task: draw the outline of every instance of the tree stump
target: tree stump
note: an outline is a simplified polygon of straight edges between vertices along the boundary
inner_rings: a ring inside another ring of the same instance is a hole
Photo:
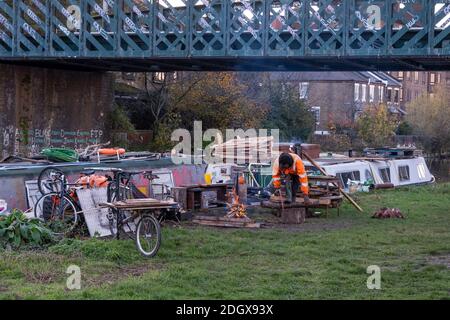
[[[282,223],[289,224],[302,224],[305,222],[306,214],[306,209],[304,208],[285,208],[284,210],[280,210],[281,212],[281,217]]]

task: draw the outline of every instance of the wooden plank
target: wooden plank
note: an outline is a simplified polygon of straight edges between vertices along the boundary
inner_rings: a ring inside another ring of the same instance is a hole
[[[195,216],[194,219],[201,220],[218,221],[237,222],[241,223],[242,222],[249,222],[253,221],[251,219],[247,217],[241,218],[231,218],[219,216]]]
[[[310,199],[310,203],[307,205],[305,205],[305,201],[304,198],[297,197],[296,200],[295,204],[299,204],[303,206],[325,205],[329,205],[331,204],[331,200],[332,199],[328,198]],[[286,201],[286,198],[281,196],[272,196],[270,200],[272,202],[276,203],[280,203],[280,204]]]
[[[199,220],[194,219],[193,222],[201,225],[218,227],[239,228],[259,228],[261,227],[261,223],[253,223],[243,222],[239,224],[230,222],[221,221],[217,221]]]

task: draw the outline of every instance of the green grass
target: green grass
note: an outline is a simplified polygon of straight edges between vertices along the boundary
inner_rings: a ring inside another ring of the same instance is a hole
[[[357,299],[450,299],[450,183],[433,186],[406,188],[358,195],[358,200],[366,210],[365,214],[358,213],[348,204],[344,205],[338,218],[334,212],[330,217],[309,219],[305,225],[293,228],[275,228],[256,230],[226,230],[184,225],[180,228],[163,228],[163,245],[156,258],[147,261],[139,256],[132,241],[90,240],[66,240],[43,251],[0,252],[0,298],[7,299],[100,299]],[[66,290],[66,268],[72,264],[80,265],[82,274],[82,288],[79,292]],[[370,219],[371,213],[383,206],[400,208],[408,218],[387,220]],[[382,290],[368,290],[366,286],[367,275],[366,270],[369,265],[381,266]]]

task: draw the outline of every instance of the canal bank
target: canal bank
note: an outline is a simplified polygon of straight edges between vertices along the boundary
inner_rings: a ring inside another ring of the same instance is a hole
[[[428,158],[426,161],[429,168],[431,172],[435,177],[436,178],[436,182],[440,183],[441,182],[450,182],[450,159],[444,159]]]

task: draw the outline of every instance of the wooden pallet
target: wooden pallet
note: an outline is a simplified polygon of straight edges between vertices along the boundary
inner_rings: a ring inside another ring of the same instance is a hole
[[[260,228],[262,224],[254,221],[248,218],[231,218],[212,216],[194,216],[193,222],[201,225],[210,226],[220,227],[237,228]]]

